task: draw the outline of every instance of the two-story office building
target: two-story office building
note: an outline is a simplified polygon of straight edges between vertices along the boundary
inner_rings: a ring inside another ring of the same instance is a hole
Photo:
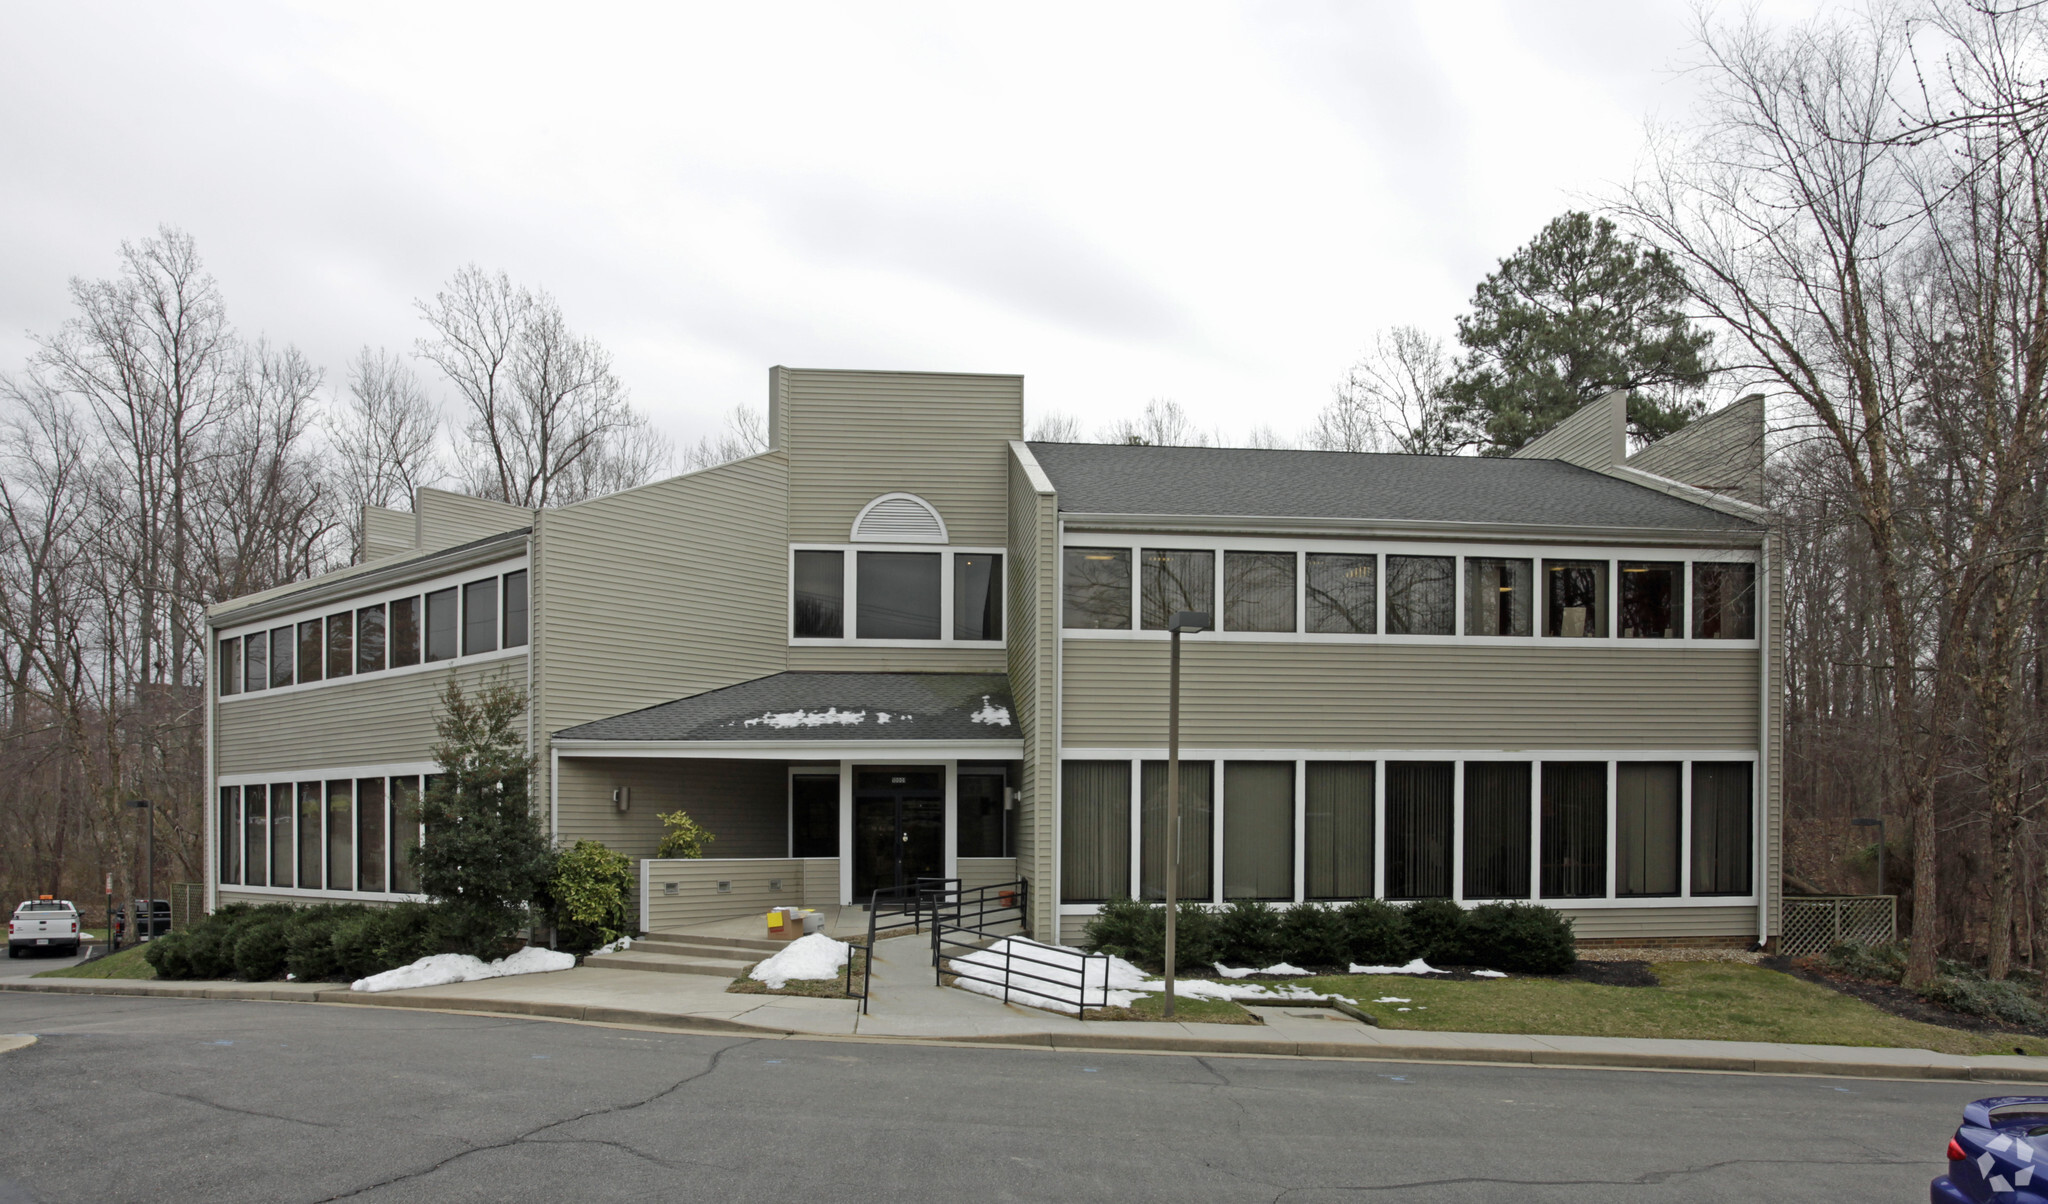
[[[774,903],[852,902],[925,875],[1027,883],[1032,931],[1069,941],[1104,899],[1163,894],[1168,617],[1179,609],[1213,612],[1216,630],[1183,638],[1183,899],[1532,899],[1569,911],[1583,939],[1753,941],[1774,933],[1780,820],[1779,593],[1761,500],[1762,403],[1743,401],[1629,457],[1620,396],[1594,403],[1512,459],[1024,442],[1020,377],[776,369],[771,374],[770,449],[747,459],[541,513],[426,489],[410,514],[371,510],[360,565],[216,607],[208,757],[216,798],[208,840],[216,898],[398,900],[414,890],[404,852],[419,833],[410,809],[432,765],[436,700],[445,683],[508,682],[527,691],[538,800],[557,840],[596,839],[639,859],[653,857],[665,812],[686,810],[716,837],[703,865],[643,861],[642,914],[661,921],[745,914]]]

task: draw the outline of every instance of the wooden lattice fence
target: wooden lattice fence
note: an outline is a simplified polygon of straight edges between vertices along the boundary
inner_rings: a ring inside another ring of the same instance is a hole
[[[1818,956],[1839,943],[1852,942],[1868,945],[1888,944],[1896,938],[1896,895],[1873,896],[1785,897],[1779,951],[1787,957]]]

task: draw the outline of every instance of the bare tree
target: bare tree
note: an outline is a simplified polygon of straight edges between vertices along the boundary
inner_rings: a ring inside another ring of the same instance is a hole
[[[351,543],[359,549],[362,507],[377,506],[410,510],[416,489],[438,483],[443,473],[438,451],[439,421],[435,408],[409,366],[398,356],[364,346],[349,367],[346,395],[338,401],[326,424],[335,459],[335,474],[340,495],[347,508]]]
[[[1027,439],[1038,442],[1054,442],[1071,443],[1086,442],[1079,418],[1059,411],[1050,411],[1040,415],[1030,424]]]
[[[1251,428],[1245,439],[1244,446],[1257,449],[1280,450],[1290,450],[1296,446],[1295,441],[1281,434],[1271,424],[1258,424]]]
[[[1318,415],[1306,438],[1309,445],[1319,450],[1403,452],[1413,454],[1450,454],[1461,449],[1451,418],[1446,390],[1454,369],[1441,340],[1413,326],[1397,326],[1376,334],[1366,354],[1351,368],[1329,404]]]
[[[683,467],[687,471],[698,470],[759,454],[769,448],[769,438],[765,419],[761,412],[742,403],[729,411],[724,420],[724,427],[717,437],[705,436],[682,454]]]
[[[1170,398],[1154,398],[1147,402],[1142,417],[1119,419],[1103,430],[1098,441],[1109,443],[1163,446],[1211,446],[1214,442],[1208,434],[1198,429],[1183,407]]]
[[[436,365],[462,398],[468,411],[460,433],[468,448],[458,468],[466,489],[477,495],[528,507],[566,504],[645,482],[668,463],[670,449],[633,410],[608,354],[595,340],[573,333],[550,294],[515,286],[504,272],[491,275],[470,264],[459,270],[433,300],[416,306],[435,334],[417,344],[417,354]]]

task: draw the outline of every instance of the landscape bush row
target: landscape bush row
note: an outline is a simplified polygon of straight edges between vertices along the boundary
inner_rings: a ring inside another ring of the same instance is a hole
[[[445,948],[447,941],[433,905],[404,902],[390,907],[338,904],[299,907],[289,904],[252,905],[235,902],[192,924],[151,941],[142,954],[159,978],[267,981],[286,976],[303,981],[350,981],[404,965]]]
[[[1238,967],[1262,967],[1283,962],[1306,968],[1347,967],[1350,963],[1397,965],[1418,957],[1440,965],[1473,965],[1517,973],[1550,974],[1568,971],[1576,961],[1572,921],[1550,908],[1524,903],[1487,903],[1468,909],[1448,900],[1426,900],[1400,906],[1372,899],[1339,905],[1298,903],[1281,910],[1263,902],[1238,900],[1220,911],[1185,902],[1176,909],[1176,968],[1204,971],[1216,962]],[[1113,954],[1156,972],[1164,966],[1164,907],[1122,898],[1108,901],[1086,927],[1085,938],[1091,948]]]
[[[2048,1007],[2044,1007],[2035,988],[2019,980],[1989,980],[1977,967],[1947,959],[1938,959],[1935,979],[1915,991],[1921,998],[1961,1014],[1977,1016],[2027,1028],[2048,1027]],[[1907,957],[1906,941],[1874,946],[1851,942],[1836,945],[1826,954],[1825,963],[1832,969],[1850,977],[1897,984],[1903,980]]]

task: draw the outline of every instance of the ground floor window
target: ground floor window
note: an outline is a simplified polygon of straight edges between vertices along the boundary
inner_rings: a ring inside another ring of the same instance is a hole
[[[320,889],[324,887],[322,844],[324,784],[316,781],[299,783],[297,789],[296,831],[298,842],[297,886],[304,889]]]
[[[1223,878],[1224,898],[1287,901],[1294,899],[1294,762],[1227,762],[1224,771]]]
[[[387,891],[386,860],[387,854],[386,831],[387,815],[386,778],[362,778],[356,782],[357,850],[356,885],[358,890],[376,892]]]
[[[1213,900],[1213,875],[1214,836],[1213,809],[1213,763],[1208,761],[1182,761],[1180,767],[1180,872],[1176,887],[1177,899]],[[1141,898],[1163,900],[1168,858],[1167,827],[1167,761],[1148,761],[1143,764],[1141,811]]]
[[[1750,762],[1694,762],[1692,768],[1692,895],[1745,895],[1751,892],[1752,809],[1751,798],[1753,766]]]
[[[1375,893],[1374,810],[1376,763],[1368,762],[1308,762],[1305,769],[1304,852],[1306,898],[1316,900],[1336,900],[1369,897]]]
[[[241,861],[241,787],[227,786],[219,788],[218,833],[218,867],[219,881],[223,883],[237,883],[241,881],[242,870]]]
[[[1464,764],[1463,895],[1469,899],[1525,899],[1529,897],[1531,858],[1531,764],[1527,762],[1470,762]]]
[[[1542,795],[1542,895],[1546,898],[1597,898],[1606,896],[1606,762],[1546,762],[1543,766]]]
[[[956,855],[961,858],[996,858],[1012,856],[1008,836],[1008,818],[1007,779],[1002,771],[972,770],[962,768],[957,776]]]
[[[1393,762],[1386,765],[1386,839],[1385,894],[1392,899],[1446,898],[1451,897],[1452,811],[1455,765],[1450,762]]]
[[[1675,896],[1680,893],[1681,766],[1676,763],[1620,763],[1616,772],[1616,895],[1642,897]]]
[[[421,807],[422,790],[420,779],[412,776],[391,778],[392,818],[390,867],[392,891],[400,893],[417,893],[419,886],[413,851],[419,847],[422,834]],[[430,775],[427,780],[431,784],[434,778]]]
[[[836,774],[794,774],[791,779],[791,857],[818,858],[839,856],[839,823],[840,813],[839,780]]]
[[[352,780],[340,780],[327,783],[326,888],[332,890],[355,890],[353,837],[355,816]]]
[[[410,853],[419,844],[421,779],[416,774],[365,778],[218,787],[219,842],[216,872],[222,885],[312,890],[417,893],[417,884]]]
[[[294,795],[295,787],[291,782],[273,784],[270,788],[271,827],[271,849],[269,885],[273,887],[292,887],[298,885],[294,872]]]
[[[1118,761],[1066,761],[1062,767],[1061,818],[1061,900],[1070,903],[1097,903],[1128,893],[1130,849],[1130,762]]]

